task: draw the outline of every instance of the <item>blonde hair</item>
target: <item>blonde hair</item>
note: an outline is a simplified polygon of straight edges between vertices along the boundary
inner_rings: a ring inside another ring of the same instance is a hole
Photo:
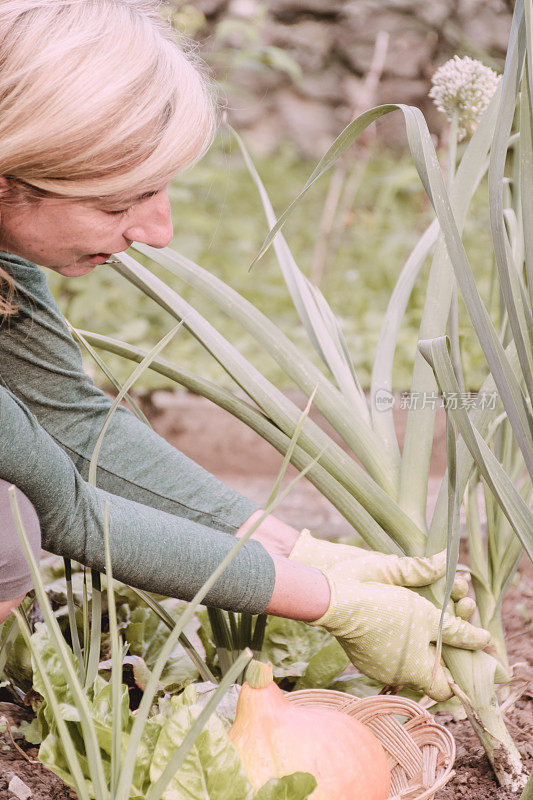
[[[81,199],[151,191],[202,155],[210,144],[216,127],[216,105],[210,83],[189,44],[180,39],[158,13],[158,3],[147,0],[2,0],[0,7],[0,174],[22,187],[29,196],[40,197],[49,195]],[[0,287],[10,278],[0,266]],[[0,313],[7,310],[6,302],[0,301]]]
[[[0,296],[0,325],[3,318],[16,313],[17,308],[13,302],[13,300],[15,293],[15,286],[12,276],[4,268],[0,267],[0,292],[2,293]]]
[[[18,179],[47,192],[70,197],[92,197],[133,191],[160,182],[194,160],[210,145],[215,126],[215,107],[209,84],[191,52],[178,45],[176,35],[157,13],[158,3],[147,0],[3,0],[0,9],[0,174]]]

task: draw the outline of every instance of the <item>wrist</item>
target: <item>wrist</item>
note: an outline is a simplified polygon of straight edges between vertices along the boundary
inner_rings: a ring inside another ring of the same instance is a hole
[[[287,558],[291,552],[300,534],[297,530],[288,524],[283,522],[272,515],[269,515],[261,522],[253,533],[250,538],[260,542],[269,554],[282,556]],[[236,535],[238,538],[242,537],[261,516],[264,512],[261,508],[252,514],[241,526],[238,530]]]
[[[283,557],[273,555],[276,574],[274,590],[265,612],[277,616],[313,623],[323,618],[330,606],[330,587],[328,579],[320,570],[306,565],[296,564]]]

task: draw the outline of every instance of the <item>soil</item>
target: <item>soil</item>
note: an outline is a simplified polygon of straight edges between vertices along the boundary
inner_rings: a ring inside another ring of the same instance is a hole
[[[479,800],[514,800],[519,794],[498,786],[489,762],[468,720],[456,722],[447,714],[436,714],[437,721],[447,727],[455,738],[457,750],[454,767],[456,775],[437,795],[437,800],[457,800],[464,798]],[[507,593],[503,605],[503,614],[509,660],[511,665],[526,662],[530,676],[533,665],[533,565],[525,557],[520,566],[518,582]],[[529,687],[506,715],[507,727],[529,771],[533,770],[533,683],[530,679]]]
[[[259,503],[265,502],[281,464],[281,456],[249,429],[205,400],[186,393],[155,392],[145,406],[154,428],[173,444],[226,483]],[[520,795],[498,786],[486,756],[468,721],[456,721],[447,713],[436,716],[453,734],[457,747],[454,778],[438,793],[437,800],[472,798],[476,800],[516,800]],[[24,750],[22,755],[5,732],[0,737],[0,799],[15,800],[16,796],[7,787],[15,774],[31,791],[33,800],[75,800],[76,796],[62,781],[37,762],[37,748],[17,739],[17,744]],[[506,595],[503,606],[503,614],[510,664],[522,663],[529,672],[533,667],[533,564],[524,556],[516,579]],[[353,533],[349,525],[312,485],[303,478],[276,511],[277,516],[298,527],[309,526],[315,534],[335,538]],[[506,714],[508,726],[528,770],[533,769],[533,687],[532,683]],[[445,463],[445,430],[443,414],[437,414],[430,478],[429,509],[434,505]],[[24,718],[31,718],[31,710],[0,701],[0,717],[6,716],[11,724],[17,724]],[[398,410],[396,418],[400,441],[403,435],[405,414]],[[296,473],[288,472],[287,481]]]

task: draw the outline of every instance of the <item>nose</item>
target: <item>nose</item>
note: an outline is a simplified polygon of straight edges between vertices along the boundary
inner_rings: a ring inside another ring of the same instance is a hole
[[[173,229],[170,204],[167,190],[159,192],[153,196],[145,199],[133,207],[130,224],[123,234],[124,238],[134,241],[145,243],[155,248],[162,248],[168,245],[173,236]]]

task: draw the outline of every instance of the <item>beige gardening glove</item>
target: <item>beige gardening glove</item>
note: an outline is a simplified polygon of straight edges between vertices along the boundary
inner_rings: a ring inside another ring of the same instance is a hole
[[[400,586],[417,587],[428,585],[443,577],[446,570],[446,550],[430,557],[403,557],[370,551],[354,546],[334,543],[313,537],[308,530],[304,529],[299,536],[288,559],[324,570],[340,562],[345,565],[346,577],[361,581],[372,581]],[[452,590],[452,601],[463,601],[455,606],[455,613],[463,619],[470,619],[475,609],[475,603],[471,598],[467,598],[468,584],[464,577],[456,576]]]
[[[330,605],[325,615],[311,624],[323,627],[336,637],[353,664],[363,673],[383,683],[391,685],[404,685],[423,691],[439,702],[448,699],[452,696],[445,667],[436,661],[435,643],[437,639],[440,612],[432,603],[408,588],[374,581],[354,580],[350,567],[342,560],[322,570],[329,582],[331,593]],[[477,650],[487,647],[491,637],[488,632],[452,615],[445,614],[442,635],[442,643],[466,649]]]

